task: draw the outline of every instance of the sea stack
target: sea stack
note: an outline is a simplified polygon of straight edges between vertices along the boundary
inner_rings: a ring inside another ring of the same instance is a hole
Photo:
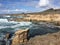
[[[26,44],[28,40],[28,35],[29,29],[24,29],[26,30],[19,30],[15,32],[15,35],[12,41],[12,45],[15,45]]]

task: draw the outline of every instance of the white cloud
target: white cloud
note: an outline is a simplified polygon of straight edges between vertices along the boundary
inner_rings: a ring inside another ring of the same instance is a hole
[[[52,2],[54,1],[52,0],[41,0],[38,2],[38,6],[36,7],[43,7],[46,8],[44,7],[52,8],[53,6]]]
[[[23,9],[16,9],[12,11],[16,11],[27,12],[29,10]]]
[[[51,7],[54,9],[60,9],[60,7]]]
[[[40,6],[47,6],[49,4],[49,0],[40,0],[38,4]]]
[[[56,9],[60,9],[60,0],[41,0],[38,2],[38,4],[37,8],[43,7],[44,8],[51,8]],[[57,1],[57,3],[55,2]]]
[[[4,12],[9,13],[18,13],[21,12],[19,13],[24,12],[30,12],[28,10],[24,9],[16,9],[14,10],[6,9],[4,10],[0,10],[0,11],[6,13]]]

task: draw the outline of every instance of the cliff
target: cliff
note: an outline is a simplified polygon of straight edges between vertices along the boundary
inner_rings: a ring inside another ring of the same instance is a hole
[[[56,22],[60,23],[60,9],[50,9],[46,10],[42,12],[30,13],[23,14],[25,13],[21,14],[16,14],[11,16],[15,16],[19,18],[14,18],[11,20],[20,21],[18,22],[23,21],[43,21],[52,22],[56,23],[54,22],[58,23]],[[20,18],[21,17],[23,18]]]

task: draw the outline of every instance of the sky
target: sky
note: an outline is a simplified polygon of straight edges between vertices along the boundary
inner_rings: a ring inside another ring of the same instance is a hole
[[[13,14],[18,13],[24,13],[22,12],[27,13],[36,12],[40,12],[51,8],[55,9],[59,9],[60,7],[60,0],[0,0],[0,14],[10,14],[15,13]]]

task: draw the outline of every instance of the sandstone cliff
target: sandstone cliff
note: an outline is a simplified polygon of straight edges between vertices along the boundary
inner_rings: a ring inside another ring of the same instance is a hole
[[[29,29],[25,29],[27,30],[19,30],[15,32],[15,35],[12,41],[12,45],[21,45],[26,44],[28,39],[27,40],[28,36],[28,33]]]
[[[55,10],[53,9],[50,9],[46,10],[42,12],[31,13],[21,14],[16,15],[18,14],[12,15],[13,16],[19,16],[17,17],[21,16],[24,18],[15,18],[12,20],[19,21],[48,21],[49,22],[60,21],[60,9]]]

